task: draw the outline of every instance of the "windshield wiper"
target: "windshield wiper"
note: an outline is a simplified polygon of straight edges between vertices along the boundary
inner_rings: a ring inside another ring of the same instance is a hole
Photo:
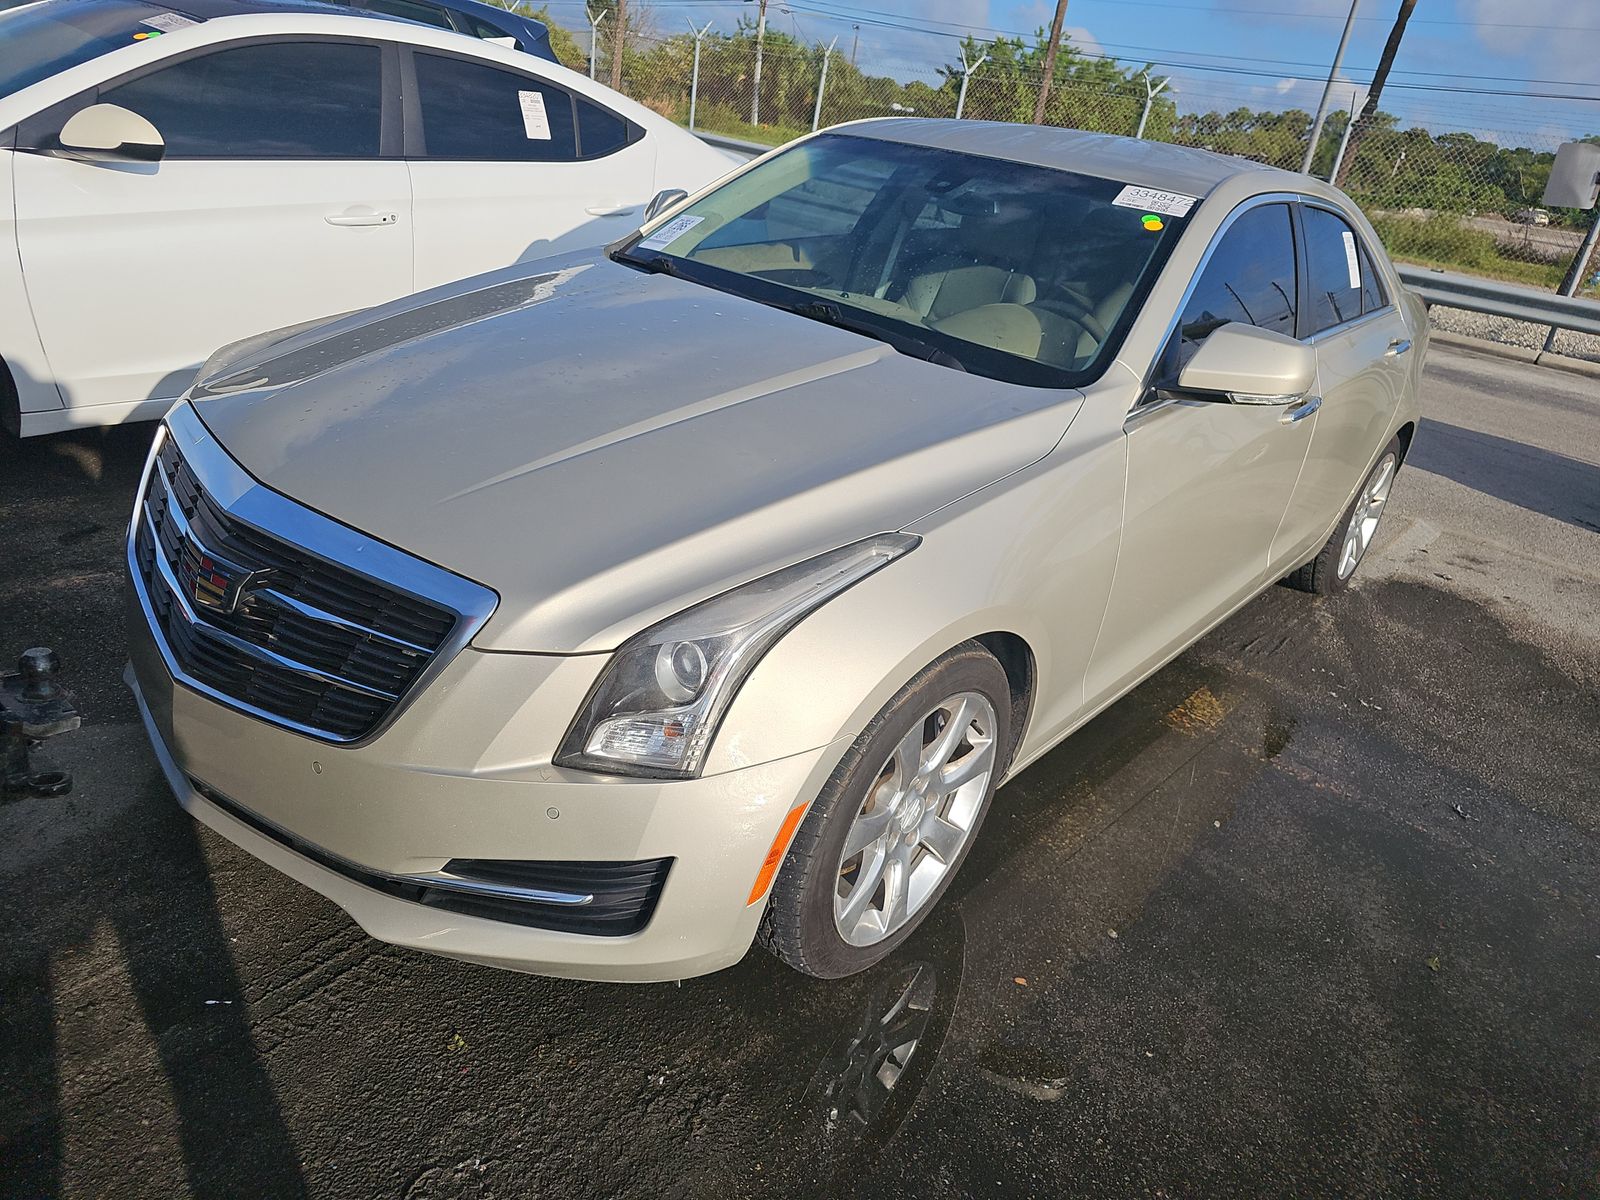
[[[967,368],[957,356],[927,340],[902,331],[892,325],[860,317],[829,301],[814,300],[794,303],[773,302],[772,306],[815,320],[882,341],[900,353],[938,365],[966,372]]]
[[[614,260],[650,273],[659,273],[678,278],[686,277],[674,260],[662,254],[640,259],[628,254],[617,253],[612,256]]]

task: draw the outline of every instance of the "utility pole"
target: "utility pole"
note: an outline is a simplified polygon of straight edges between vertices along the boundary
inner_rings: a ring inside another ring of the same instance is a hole
[[[1401,0],[1401,5],[1384,47],[1364,104],[1355,122],[1349,145],[1338,176],[1332,182],[1341,188],[1354,160],[1359,141],[1376,116],[1382,93],[1404,35],[1407,24],[1418,0]]]
[[[627,0],[616,0],[615,11],[617,19],[614,32],[610,80],[610,85],[613,90],[621,92],[622,86],[623,61],[627,28]]]
[[[1351,0],[1351,6],[1313,123],[1301,168],[1302,173],[1309,173],[1324,123],[1336,79],[1349,41],[1360,0]]]
[[[1041,82],[1033,123],[1038,124],[1043,123],[1061,38],[1063,22],[1068,0],[1057,0],[1046,55],[1043,78]]]
[[[851,54],[851,65],[853,69],[857,66],[857,58],[859,43],[859,38],[860,24],[853,24],[853,36]]]
[[[1164,79],[1152,89],[1149,74],[1145,73],[1142,77],[1147,94],[1147,96],[1135,135],[1136,139],[1142,139],[1153,104],[1154,98],[1170,84],[1170,77]]]
[[[768,0],[758,0],[759,7],[752,94],[750,123],[753,127],[759,125],[759,113],[764,34],[766,26],[766,14]]]

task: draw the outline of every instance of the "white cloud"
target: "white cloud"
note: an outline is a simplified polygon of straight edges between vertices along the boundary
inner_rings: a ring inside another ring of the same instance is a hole
[[[1460,0],[1461,16],[1472,24],[1479,43],[1499,59],[1509,55],[1522,59],[1524,66],[1539,68],[1531,73],[1541,78],[1568,81],[1594,86],[1597,82],[1597,66],[1600,62],[1600,5],[1569,0]]]

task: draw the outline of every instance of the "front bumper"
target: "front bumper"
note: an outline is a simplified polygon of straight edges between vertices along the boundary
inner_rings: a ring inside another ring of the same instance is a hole
[[[751,887],[788,811],[816,795],[843,751],[843,742],[772,762],[691,781],[603,780],[550,766],[556,743],[605,659],[461,652],[382,736],[359,748],[328,745],[238,713],[171,680],[137,600],[128,614],[131,660],[127,676],[166,777],[184,809],[241,848],[335,902],[379,940],[503,968],[583,979],[644,982],[686,978],[732,965],[748,951],[765,904],[748,902]],[[572,934],[444,911],[356,882],[360,871],[383,877],[427,876],[454,859],[615,862],[673,858],[653,916],[640,932],[619,937]],[[203,795],[196,782],[258,819],[246,821]],[[281,830],[314,853],[301,853],[261,828]]]

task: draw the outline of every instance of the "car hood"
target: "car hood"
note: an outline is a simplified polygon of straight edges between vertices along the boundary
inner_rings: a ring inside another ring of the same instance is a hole
[[[899,528],[1040,458],[1058,441],[1082,401],[1081,393],[1009,385],[902,356],[877,341],[665,275],[643,274],[590,252],[500,271],[217,355],[191,390],[190,400],[219,443],[257,480],[321,513],[496,590],[501,602],[475,643],[486,648],[559,653],[606,651],[649,624],[709,595],[863,536]]]

